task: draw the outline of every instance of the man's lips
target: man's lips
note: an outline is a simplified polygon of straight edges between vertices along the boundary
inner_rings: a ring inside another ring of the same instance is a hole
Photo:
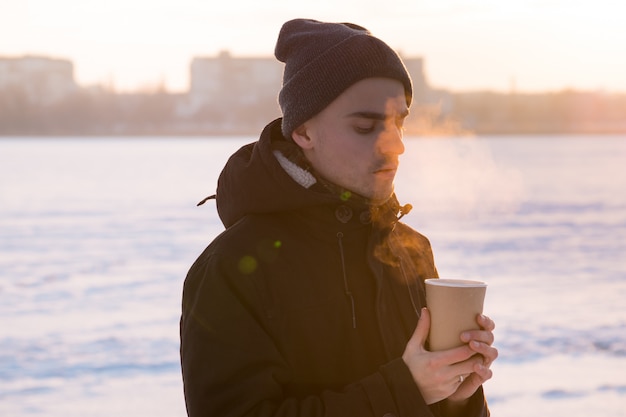
[[[387,166],[379,168],[374,171],[374,173],[389,173],[393,172],[394,173],[396,172],[398,167],[394,165],[392,166]]]

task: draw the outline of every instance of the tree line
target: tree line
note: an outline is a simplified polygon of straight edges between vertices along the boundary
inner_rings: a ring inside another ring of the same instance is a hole
[[[281,114],[276,99],[268,97],[254,101],[240,102],[235,99],[208,98],[200,105],[194,105],[189,94],[172,94],[163,89],[134,93],[119,93],[102,89],[97,90],[79,89],[60,100],[50,103],[35,99],[17,85],[0,91],[0,135],[81,135],[191,135],[258,134],[265,124]],[[454,93],[440,91],[436,102],[424,102],[416,99],[406,126],[408,134],[428,135],[492,134],[626,133],[626,94],[590,92],[566,91],[531,94],[484,92]]]

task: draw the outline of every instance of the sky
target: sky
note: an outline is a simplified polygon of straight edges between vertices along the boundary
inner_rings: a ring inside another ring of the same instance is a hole
[[[406,57],[423,57],[427,79],[432,87],[456,91],[474,91],[481,90],[531,92],[570,89],[626,93],[626,2],[605,0],[320,0],[305,2],[278,0],[0,0],[0,57],[41,55],[71,60],[74,65],[74,75],[80,85],[106,85],[120,91],[146,90],[162,85],[170,91],[188,90],[190,61],[197,56],[214,56],[227,49],[234,56],[272,56],[280,26],[286,21],[298,17],[337,22],[353,22],[365,27]]]

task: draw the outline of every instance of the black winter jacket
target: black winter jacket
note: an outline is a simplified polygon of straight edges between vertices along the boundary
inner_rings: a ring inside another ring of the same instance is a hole
[[[394,196],[380,207],[372,207],[362,199],[347,193],[331,192],[312,176],[285,156],[292,145],[281,136],[279,119],[267,126],[258,142],[244,146],[229,159],[219,179],[216,196],[218,213],[226,228],[205,250],[190,269],[184,284],[181,323],[181,359],[187,412],[190,417],[297,416],[318,417],[422,417],[440,415],[438,404],[427,406],[401,357],[407,342],[415,329],[420,308],[425,304],[423,280],[437,276],[428,239],[397,220],[401,208]],[[489,415],[480,389],[471,399],[468,417]]]

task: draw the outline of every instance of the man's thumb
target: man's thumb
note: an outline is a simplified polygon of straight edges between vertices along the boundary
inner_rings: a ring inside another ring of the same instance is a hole
[[[430,314],[428,309],[425,307],[421,309],[419,320],[413,334],[411,338],[411,342],[416,343],[423,347],[425,346],[428,337],[430,326]]]

